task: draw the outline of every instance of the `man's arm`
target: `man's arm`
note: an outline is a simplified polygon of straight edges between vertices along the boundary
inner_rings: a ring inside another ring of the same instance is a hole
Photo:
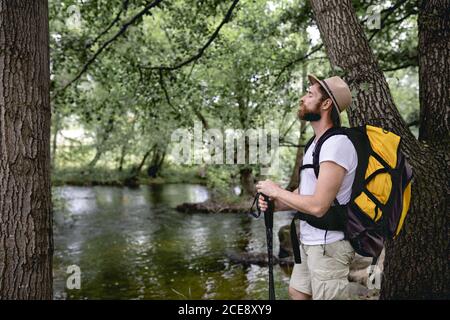
[[[295,210],[295,209],[289,206],[285,203],[284,203],[277,199],[275,199],[274,202],[275,206],[275,210],[273,211],[282,211]],[[298,195],[298,188],[293,191],[291,192]]]
[[[335,198],[341,186],[346,173],[346,169],[335,163],[330,161],[325,161],[320,164],[320,170],[318,180],[314,194],[310,196],[300,195],[296,192],[292,192],[279,188],[276,191],[273,196],[278,203],[281,203],[280,207],[286,206],[292,209],[296,210],[319,217],[323,216],[328,210]]]
[[[319,176],[315,191],[313,195],[299,195],[297,190],[293,192],[288,191],[281,188],[276,184],[268,180],[258,182],[257,187],[258,192],[262,192],[275,200],[275,211],[290,210],[296,210],[319,217],[323,216],[328,210],[335,198],[340,188],[346,173],[346,169],[331,161],[325,161],[321,163]],[[267,206],[264,201],[260,197],[260,206],[264,212]]]

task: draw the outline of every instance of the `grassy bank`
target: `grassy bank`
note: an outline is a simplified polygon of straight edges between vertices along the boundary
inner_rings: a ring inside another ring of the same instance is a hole
[[[68,185],[83,186],[102,185],[119,186],[124,186],[129,184],[130,174],[130,170],[125,170],[121,171],[98,167],[90,171],[86,168],[80,167],[68,167],[54,169],[51,176],[52,184],[54,186]],[[206,184],[206,179],[201,177],[196,170],[191,168],[171,167],[167,167],[162,170],[156,178],[149,177],[145,172],[142,172],[136,177],[135,182],[139,185],[181,183]]]

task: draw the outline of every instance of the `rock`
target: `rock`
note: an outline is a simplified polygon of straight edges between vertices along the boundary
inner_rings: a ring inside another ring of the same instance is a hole
[[[137,188],[139,187],[138,178],[135,176],[131,176],[124,179],[124,185],[130,188]]]
[[[355,252],[355,256],[350,266],[350,270],[356,270],[365,269],[371,264],[372,260],[372,258],[370,257],[364,257],[356,253]]]
[[[289,257],[293,257],[293,253],[292,244],[290,236],[290,225],[285,225],[280,228],[278,234],[280,246],[279,248],[279,252],[278,256],[280,259]]]
[[[280,227],[278,234],[280,244],[278,258],[274,255],[274,265],[278,264],[282,266],[293,266],[294,264],[293,252],[292,249],[290,235],[290,225]],[[267,253],[252,253],[244,252],[240,253],[236,252],[228,252],[227,255],[230,261],[234,263],[241,264],[247,266],[253,264],[261,266],[268,266],[268,257]]]
[[[369,290],[366,286],[356,282],[350,282],[347,286],[348,296],[349,294],[350,299],[354,300],[355,299],[362,296],[367,296],[369,292]]]

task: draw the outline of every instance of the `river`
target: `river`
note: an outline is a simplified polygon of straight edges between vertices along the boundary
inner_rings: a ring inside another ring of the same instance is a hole
[[[208,190],[202,186],[185,184],[142,186],[136,189],[105,186],[83,187],[66,186],[53,188],[54,214],[54,299],[268,299],[268,268],[255,265],[247,267],[229,262],[226,254],[232,251],[243,252],[266,252],[265,232],[263,217],[255,219],[245,214],[218,213],[214,214],[189,214],[177,212],[173,207],[184,202],[199,202],[208,199]],[[277,299],[288,299],[289,271],[275,265],[274,272]],[[277,234],[279,227],[290,223],[290,219],[285,213],[275,214],[274,229],[274,254],[278,253],[279,244]],[[73,279],[79,269],[80,289],[76,288],[77,281]],[[67,270],[71,265],[76,268]]]

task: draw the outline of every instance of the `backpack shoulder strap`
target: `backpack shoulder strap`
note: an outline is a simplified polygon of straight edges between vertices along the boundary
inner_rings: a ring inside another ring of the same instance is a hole
[[[313,152],[313,162],[314,170],[316,177],[318,179],[320,166],[319,161],[320,151],[323,144],[327,139],[333,136],[338,135],[346,135],[346,129],[348,128],[338,127],[334,127],[330,128],[324,133],[322,135],[317,142],[317,143]]]
[[[307,151],[310,146],[314,140],[315,139],[315,135],[313,135],[306,144],[304,148],[304,153],[305,155]]]
[[[314,140],[315,139],[315,135],[313,136],[312,136],[306,144],[304,148],[303,156],[305,155],[308,149]],[[313,165],[314,164],[307,164],[305,165],[301,165],[298,172],[299,176],[300,176],[302,170],[305,169],[310,168],[314,168]]]

